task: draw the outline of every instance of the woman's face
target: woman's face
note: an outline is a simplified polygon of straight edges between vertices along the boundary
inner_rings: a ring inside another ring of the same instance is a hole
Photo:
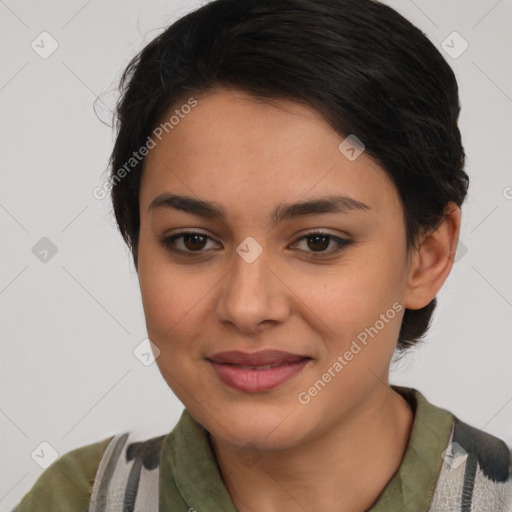
[[[190,412],[214,437],[236,447],[251,443],[260,448],[292,447],[325,433],[386,387],[388,371],[410,291],[408,283],[409,264],[401,203],[391,180],[364,152],[357,157],[357,149],[343,153],[339,148],[343,140],[315,111],[290,101],[279,101],[277,106],[262,103],[239,91],[221,90],[205,97],[196,96],[198,102],[167,132],[146,157],[140,192],[140,237],[138,249],[138,271],[149,339],[161,350],[156,360],[164,379]],[[251,360],[217,356],[224,351],[240,351],[250,355],[267,349],[288,353]],[[293,204],[331,200],[337,195],[352,199],[326,205],[298,207]],[[193,200],[211,204],[217,214],[205,208],[193,207]],[[191,201],[168,200],[170,196],[187,196]],[[170,237],[192,231],[197,235]],[[355,201],[368,206],[356,208]]]

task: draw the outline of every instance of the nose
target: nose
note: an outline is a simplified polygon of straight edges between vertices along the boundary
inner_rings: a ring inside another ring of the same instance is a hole
[[[245,256],[243,244],[233,259],[232,267],[222,281],[217,306],[217,312],[219,321],[230,325],[247,334],[254,334],[272,325],[276,325],[285,321],[290,314],[291,304],[289,290],[280,277],[278,265],[270,261],[267,252],[263,251],[255,258]]]

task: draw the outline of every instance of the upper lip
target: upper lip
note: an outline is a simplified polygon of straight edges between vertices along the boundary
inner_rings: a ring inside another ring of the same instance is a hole
[[[310,357],[277,350],[264,350],[250,353],[234,350],[232,351],[219,352],[208,358],[211,361],[219,363],[229,363],[244,366],[263,366],[273,364],[279,364],[287,362],[294,362]]]

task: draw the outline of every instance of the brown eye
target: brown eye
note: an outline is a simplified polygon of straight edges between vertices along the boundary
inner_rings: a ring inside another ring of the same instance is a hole
[[[307,249],[302,251],[312,254],[317,254],[320,256],[334,254],[344,249],[344,248],[353,242],[321,231],[309,233],[299,239],[296,244],[306,239],[306,245]],[[330,246],[331,242],[334,242],[335,246],[333,250],[325,250]]]
[[[205,254],[209,252],[206,248],[209,240],[214,240],[202,233],[194,232],[182,232],[165,238],[160,241],[167,250],[187,256],[192,256]],[[299,249],[303,252],[311,254],[319,257],[332,255],[354,242],[320,231],[309,233],[297,240],[296,244],[306,239],[306,249]],[[326,250],[332,245],[334,241],[334,248],[330,250]]]
[[[166,249],[186,254],[189,253],[203,253],[206,245],[208,240],[212,240],[208,236],[202,233],[190,232],[183,232],[164,238],[161,242]]]
[[[325,235],[315,234],[316,235],[311,235],[307,237],[308,243],[308,247],[313,249],[322,251],[326,249],[329,245],[331,241],[331,237]]]
[[[183,236],[183,244],[190,250],[194,251],[203,249],[205,244],[205,240],[207,237],[197,234],[191,234]]]

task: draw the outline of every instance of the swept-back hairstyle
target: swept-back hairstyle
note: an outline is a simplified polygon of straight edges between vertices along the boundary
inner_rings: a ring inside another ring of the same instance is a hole
[[[460,208],[467,194],[469,179],[464,170],[465,156],[458,124],[460,109],[457,81],[452,70],[438,50],[421,31],[390,7],[373,0],[213,0],[176,21],[147,45],[128,65],[120,80],[120,97],[115,109],[116,139],[109,163],[111,171],[111,195],[115,216],[121,233],[132,253],[136,270],[139,232],[139,191],[144,160],[138,161],[120,181],[118,171],[146,141],[167,111],[195,94],[208,93],[220,87],[236,88],[264,100],[287,99],[296,101],[316,109],[340,136],[356,135],[365,145],[367,154],[387,172],[397,189],[402,203],[408,251],[415,248],[421,233],[437,228],[446,213],[446,205],[453,200]],[[437,302],[435,298],[422,309],[405,311],[397,345],[398,354],[420,341],[427,331]]]

